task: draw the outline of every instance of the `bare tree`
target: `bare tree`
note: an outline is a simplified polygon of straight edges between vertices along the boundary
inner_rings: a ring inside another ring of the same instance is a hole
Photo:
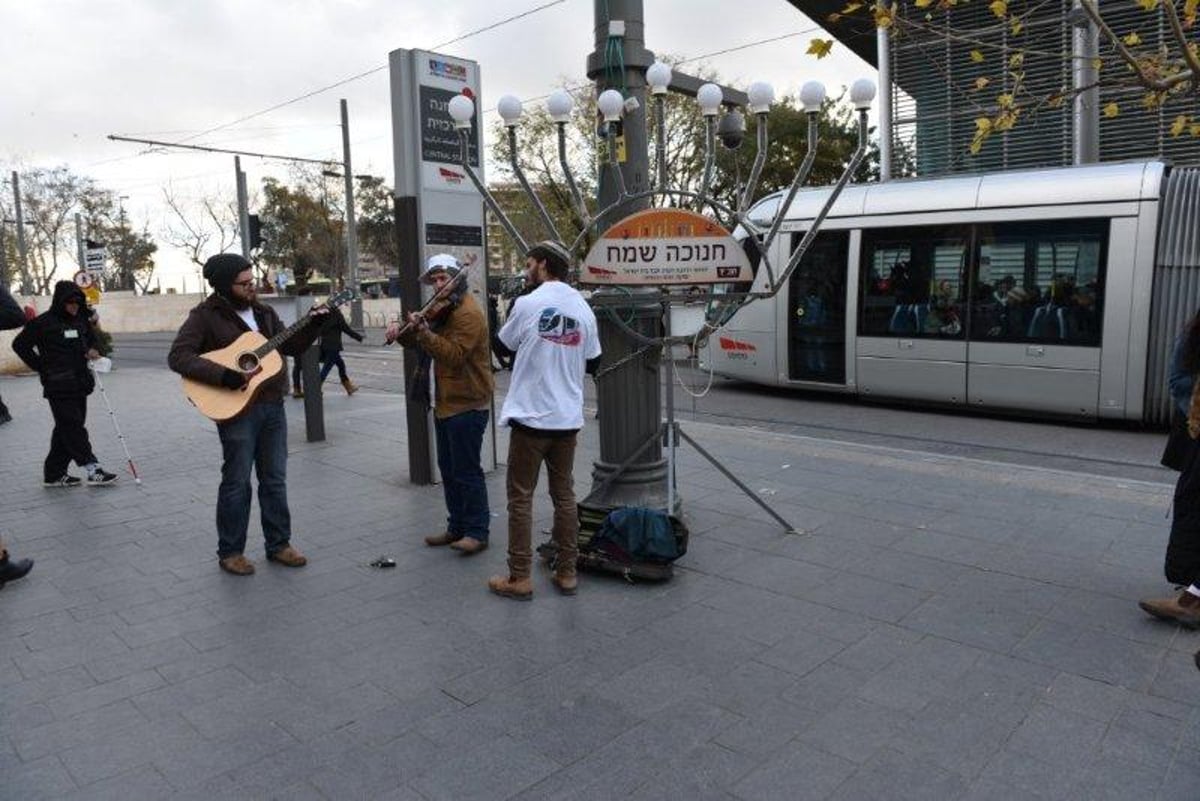
[[[222,199],[217,194],[207,194],[189,200],[181,199],[169,183],[163,190],[163,196],[170,213],[164,222],[160,235],[166,244],[184,251],[193,263],[202,266],[208,256],[225,251],[237,242],[240,234],[239,217],[235,201]]]

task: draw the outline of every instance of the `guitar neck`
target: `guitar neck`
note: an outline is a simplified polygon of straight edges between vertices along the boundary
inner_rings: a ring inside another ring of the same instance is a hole
[[[309,323],[312,315],[310,311],[282,331],[269,339],[253,351],[260,359],[278,348],[294,335],[304,326]],[[343,291],[330,298],[324,305],[332,310],[353,298],[355,294],[351,291]]]

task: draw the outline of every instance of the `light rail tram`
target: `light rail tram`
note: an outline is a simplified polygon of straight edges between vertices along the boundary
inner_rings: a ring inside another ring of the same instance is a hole
[[[743,306],[701,351],[701,365],[722,376],[758,383],[918,403],[1163,425],[1170,413],[1165,386],[1171,343],[1200,304],[1200,167],[1184,168],[1153,160],[848,186],[839,196],[813,244],[778,295]],[[829,189],[812,189],[797,194],[768,255],[779,272],[826,199]],[[748,216],[765,230],[784,197],[782,192],[759,201]],[[766,271],[756,263],[755,291],[767,287]]]

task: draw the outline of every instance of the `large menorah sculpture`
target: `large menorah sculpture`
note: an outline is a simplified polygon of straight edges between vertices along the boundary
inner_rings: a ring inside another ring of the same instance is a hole
[[[610,172],[618,190],[615,199],[592,214],[580,192],[567,156],[566,130],[574,108],[574,99],[562,89],[547,98],[547,109],[556,127],[559,161],[574,210],[582,224],[569,242],[564,238],[519,165],[517,128],[523,111],[521,100],[507,94],[497,103],[508,137],[511,169],[550,238],[562,244],[575,259],[585,238],[594,233],[599,241],[606,225],[613,236],[628,236],[636,214],[614,222],[615,211],[645,204],[671,215],[655,218],[704,225],[725,235],[740,227],[758,257],[758,271],[754,272],[742,247],[668,245],[660,262],[657,248],[633,248],[644,255],[655,275],[674,275],[661,280],[603,267],[595,245],[577,274],[581,284],[621,286],[624,275],[631,286],[656,289],[652,300],[663,305],[663,326],[653,337],[634,328],[615,309],[630,302],[629,294],[597,292],[591,299],[593,306],[641,349],[634,354],[684,343],[698,349],[745,304],[776,295],[785,286],[809,249],[843,188],[863,163],[868,143],[868,111],[877,90],[869,78],[854,82],[849,96],[857,111],[857,147],[781,270],[771,262],[772,247],[797,193],[812,171],[820,139],[818,117],[826,94],[824,85],[813,80],[803,85],[800,96],[807,123],[807,152],[768,225],[749,217],[769,149],[768,116],[775,92],[769,84],[757,82],[748,89],[749,110],[757,119],[756,153],[747,182],[737,193],[734,206],[710,196],[714,170],[719,111],[724,99],[721,87],[710,83],[700,87],[696,96],[704,122],[704,167],[698,192],[668,187],[666,156],[666,98],[672,78],[671,67],[656,61],[644,72],[655,104],[654,139],[656,143],[654,185],[646,191],[628,192],[620,166],[616,139],[627,102],[620,92],[609,88],[597,97],[597,107],[603,119],[602,135],[607,141],[607,158],[602,167]],[[592,496],[604,496],[604,489],[661,437],[668,448],[667,512],[676,512],[674,445],[681,436],[790,532],[794,528],[678,427],[674,420],[673,384],[668,382],[667,423],[592,490]],[[506,232],[524,253],[530,246],[469,163],[469,135],[476,106],[470,96],[460,95],[450,99],[448,110],[460,134],[460,165]],[[704,319],[698,331],[673,335],[669,321],[672,304],[707,300]],[[730,262],[709,272],[681,269],[672,270],[672,246],[676,263],[683,253],[719,253]],[[672,235],[659,224],[656,235],[649,225],[640,236],[667,241]],[[696,296],[695,287],[707,284],[707,295]],[[609,253],[630,250],[610,245]]]

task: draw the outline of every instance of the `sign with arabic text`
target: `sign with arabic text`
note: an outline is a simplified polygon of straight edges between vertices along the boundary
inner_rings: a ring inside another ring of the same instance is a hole
[[[580,274],[580,283],[607,285],[689,285],[740,282],[750,282],[753,278],[752,267],[740,243],[718,222],[701,214],[687,210],[668,208],[640,211],[620,221],[608,229],[589,251]]]

